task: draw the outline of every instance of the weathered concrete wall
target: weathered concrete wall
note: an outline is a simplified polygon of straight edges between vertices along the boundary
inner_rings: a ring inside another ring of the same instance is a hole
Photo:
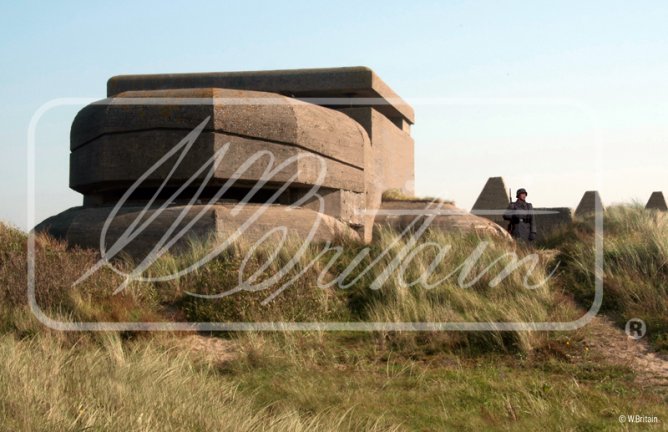
[[[375,221],[378,226],[388,226],[395,230],[402,232],[414,222],[416,218],[420,218],[413,227],[419,228],[425,216],[413,214],[400,214],[404,211],[411,213],[428,208],[443,210],[448,213],[436,215],[429,225],[430,229],[456,233],[465,233],[474,232],[490,234],[502,238],[510,239],[508,232],[495,223],[483,218],[474,215],[447,203],[433,204],[423,201],[383,201],[380,209],[396,211],[396,214],[380,214],[376,216]]]
[[[337,189],[322,189],[317,193],[322,197],[324,208],[323,213],[336,218],[359,230],[364,226],[365,222],[362,212],[366,207],[365,198],[365,194],[356,192]],[[320,211],[320,201],[315,197],[313,197],[301,206],[316,211]],[[296,202],[296,196],[291,199]]]
[[[538,214],[534,215],[537,232],[537,239],[542,240],[555,230],[563,226],[567,226],[573,222],[573,211],[571,208],[563,207],[556,207],[552,208],[542,207],[533,208]],[[538,212],[555,212],[548,214],[541,214]]]
[[[373,168],[373,176],[367,176],[367,182],[371,183],[381,194],[385,191],[391,189],[398,189],[409,195],[414,195],[414,182],[415,178],[414,165],[414,141],[408,132],[401,129],[378,112],[376,108],[368,107],[355,107],[353,108],[340,108],[339,111],[349,116],[360,124],[367,132],[371,141]]]
[[[188,206],[172,206],[163,210],[148,227],[139,234],[123,251],[136,258],[143,258],[160,240],[182,212],[186,215],[177,225],[176,233],[193,221],[203,209],[203,214],[177,243],[175,247],[176,251],[187,246],[191,239],[205,240],[209,239],[220,241],[229,237],[254,215],[258,215],[239,238],[239,242],[254,243],[273,228],[284,226],[288,229],[288,235],[304,239],[314,226],[314,241],[330,240],[338,235],[359,238],[357,233],[342,222],[330,216],[318,213],[308,209],[297,208],[288,210],[286,206],[276,205],[268,206],[260,213],[261,204],[246,204],[237,215],[230,212],[237,204],[218,204],[211,206],[198,205]],[[99,249],[100,235],[106,219],[113,207],[77,207],[69,209],[44,221],[35,228],[36,231],[45,231],[57,238],[82,247]],[[144,207],[128,206],[123,208],[113,220],[105,237],[107,250],[139,215]],[[157,210],[149,209],[142,220],[150,219]],[[279,232],[275,237],[279,240]]]
[[[141,251],[167,228],[170,218],[202,187],[197,206],[208,201],[229,178],[236,177],[234,188],[220,198],[211,211],[191,229],[195,236],[222,232],[211,220],[224,221],[227,227],[239,225],[242,219],[223,218],[226,203],[239,201],[269,168],[296,156],[316,156],[325,162],[326,176],[319,182],[320,165],[316,157],[304,157],[274,174],[256,196],[258,202],[263,202],[288,181],[292,185],[278,197],[276,207],[294,203],[313,185],[319,184],[325,207],[322,211],[328,229],[319,231],[322,239],[333,237],[342,224],[348,236],[354,234],[366,241],[371,241],[375,209],[380,208],[383,190],[398,189],[409,195],[414,193],[414,144],[409,132],[414,120],[413,108],[403,101],[368,67],[347,68],[193,74],[143,75],[112,77],[108,82],[108,99],[89,105],[79,112],[72,125],[70,140],[70,187],[84,194],[84,207],[71,209],[46,221],[40,227],[75,244],[97,247],[100,224],[120,196],[189,133],[208,118],[202,132],[176,167],[180,152],[150,173],[113,223],[112,233],[123,230],[142,206],[163,186],[156,203],[163,202],[194,178],[145,234],[146,240],[126,252]],[[258,233],[262,233],[274,226],[284,225],[299,233],[318,208],[313,199],[291,213],[295,218],[280,216],[274,211]],[[230,147],[209,179],[207,170],[192,176],[226,144]],[[269,153],[275,158],[272,165],[267,155],[260,158],[246,170],[235,175],[241,165],[258,152]]]
[[[296,146],[331,159],[362,169],[364,165],[363,150],[360,144],[366,137],[360,125],[336,111],[275,94],[263,92],[209,88],[205,89],[186,89],[163,91],[149,91],[127,92],[85,107],[76,116],[71,129],[71,151],[103,135],[160,129],[191,131],[209,116],[209,121],[203,130],[207,132],[214,132]],[[143,105],[142,100],[150,101]]]
[[[137,90],[189,89],[200,88],[219,88],[262,91],[305,99],[314,104],[328,106],[349,106],[353,99],[363,99],[361,103],[367,106],[374,106],[391,121],[404,130],[414,123],[414,112],[411,106],[404,101],[368,67],[344,67],[340,68],[326,68],[256,71],[200,73],[129,75],[116,76],[109,79],[107,85],[107,96],[113,96],[126,91]]]
[[[161,130],[151,130],[142,132],[120,133],[104,135],[75,150],[70,156],[70,188],[85,194],[127,189],[180,141],[187,134],[183,131]],[[240,180],[255,183],[265,172],[298,155],[308,156],[309,152],[295,146],[213,132],[204,132],[199,137],[173,173],[167,184],[173,187],[180,186],[199,170],[221,148],[229,142],[229,147],[222,161],[214,171],[210,185],[222,185],[250,158],[260,151],[270,151],[274,158],[273,163],[268,156],[261,157],[239,176]],[[323,157],[326,169],[324,180],[320,186],[363,192],[365,187],[363,169]],[[320,174],[320,161],[313,157],[305,157],[286,166],[275,174],[268,184],[281,186],[294,176],[296,185],[314,185]],[[157,188],[172,170],[179,155],[177,154],[149,175],[142,187]],[[207,169],[191,185],[198,186],[207,175]],[[364,142],[359,140],[359,153],[363,152]]]

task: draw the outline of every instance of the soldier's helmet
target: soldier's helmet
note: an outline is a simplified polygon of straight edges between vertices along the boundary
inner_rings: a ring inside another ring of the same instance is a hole
[[[516,193],[516,197],[520,197],[518,196],[523,193],[528,195],[527,191],[525,190],[527,189],[521,188],[519,189],[518,189]]]

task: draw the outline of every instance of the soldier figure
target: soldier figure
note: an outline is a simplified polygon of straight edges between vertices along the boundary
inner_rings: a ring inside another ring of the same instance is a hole
[[[526,202],[527,191],[523,188],[519,188],[516,194],[517,200],[509,204],[507,211],[503,214],[503,219],[510,221],[509,230],[513,238],[525,241],[533,241],[536,237],[536,228],[533,213],[533,208],[531,203]]]

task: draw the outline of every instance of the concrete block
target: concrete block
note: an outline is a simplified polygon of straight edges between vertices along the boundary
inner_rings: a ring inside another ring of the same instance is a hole
[[[411,106],[404,101],[368,67],[344,67],[340,68],[327,68],[231,72],[164,74],[134,75],[123,75],[110,78],[107,84],[107,96],[114,96],[125,91],[142,90],[157,90],[187,88],[205,88],[210,87],[271,92],[293,97],[309,99],[314,103],[320,105],[333,105],[334,101],[319,100],[319,98],[337,98],[341,104],[350,99],[381,99],[382,103],[368,101],[367,106],[377,106],[379,111],[392,122],[403,128],[403,122],[414,123],[414,112]]]
[[[509,233],[497,224],[486,219],[472,214],[458,208],[451,204],[443,203],[438,206],[439,210],[449,211],[453,213],[436,215],[430,225],[430,229],[441,230],[445,232],[462,233],[474,232],[490,234],[499,238],[510,239]],[[402,233],[417,217],[424,217],[415,214],[379,214],[375,219],[375,223],[379,226],[387,226]],[[399,213],[403,210],[413,211],[426,209],[430,202],[420,201],[382,201],[381,210],[398,210]],[[415,227],[419,227],[422,223],[418,221]],[[432,208],[436,207],[432,204]]]
[[[583,196],[575,211],[575,216],[582,216],[594,213],[597,207],[602,211],[605,211],[598,191],[586,191]]]
[[[92,194],[126,190],[186,135],[186,131],[157,129],[139,132],[108,134],[95,139],[70,154],[70,188],[85,194]],[[240,181],[255,184],[268,168],[277,166],[286,160],[299,154],[306,155],[313,154],[299,147],[214,132],[203,132],[175,170],[168,183],[173,188],[180,186],[208,161],[224,144],[231,143],[228,150],[209,183],[212,187],[221,185],[228,179],[250,158],[260,151],[270,151],[276,160],[271,165],[269,156],[263,156],[238,177]],[[365,191],[364,170],[322,156],[326,167],[325,178],[321,186],[326,188],[343,189],[361,193]],[[320,162],[314,157],[305,157],[294,163],[290,164],[273,176],[268,185],[272,187],[279,187],[295,176],[294,185],[314,185],[320,173]],[[178,152],[150,175],[142,184],[143,189],[157,188],[168,175],[179,156]],[[199,186],[207,175],[206,170],[191,184],[193,188]]]
[[[205,119],[211,117],[204,130],[208,132],[218,132],[246,138],[254,138],[275,143],[295,146],[357,168],[364,168],[364,141],[369,139],[359,124],[339,112],[272,93],[211,88],[195,89],[126,92],[109,99],[88,105],[77,114],[71,129],[71,150],[75,150],[104,135],[160,129],[191,131]]]
[[[508,194],[508,190],[502,177],[490,177],[487,181],[476,201],[473,206],[471,212],[475,215],[477,210],[489,211],[490,210],[506,210],[510,202],[510,198]],[[483,214],[481,212],[480,216],[489,219],[504,227],[508,224],[503,219],[502,214],[497,215]]]
[[[409,195],[413,194],[414,170],[413,147],[410,128],[414,121],[414,110],[401,99],[368,67],[192,74],[145,75],[112,77],[108,83],[108,99],[89,105],[77,115],[71,128],[70,187],[84,194],[84,208],[75,208],[48,220],[50,232],[75,244],[97,246],[98,239],[93,239],[110,208],[133,183],[207,117],[210,121],[179,166],[174,168],[178,153],[145,179],[112,225],[110,236],[120,232],[155,193],[165,179],[170,178],[156,203],[163,202],[192,176],[219,149],[229,142],[230,148],[199,197],[208,201],[242,164],[258,152],[269,151],[275,157],[274,166],[294,156],[316,155],[325,159],[327,173],[320,185],[325,204],[326,232],[320,232],[322,238],[332,238],[332,232],[344,229],[366,241],[371,240],[376,209],[380,208],[382,192],[396,188]],[[307,157],[274,175],[256,196],[256,202],[263,202],[288,180],[294,183],[278,199],[275,208],[282,211],[317,180],[320,171],[317,159]],[[145,250],[169,225],[173,217],[204,181],[207,173],[203,171],[187,188],[137,241],[135,252]],[[315,214],[312,201],[297,211],[279,214],[272,210],[258,233],[263,233],[285,220],[297,234]],[[220,222],[236,228],[244,219],[222,217],[225,203],[220,202],[190,230],[197,236],[221,233]],[[240,175],[233,188],[222,199],[239,201],[261,176],[270,160],[265,156]]]
[[[330,241],[339,236],[347,236],[358,240],[359,235],[345,224],[329,216],[302,208],[290,209],[286,206],[279,205],[263,206],[259,204],[246,204],[236,216],[231,213],[236,204],[216,204],[214,205],[172,206],[163,210],[150,225],[121,251],[136,259],[143,259],[160,240],[182,212],[186,215],[178,225],[174,234],[196,219],[202,210],[204,215],[199,217],[188,232],[176,242],[172,251],[177,253],[187,247],[191,240],[212,240],[219,243],[233,234],[235,230],[255,215],[259,216],[237,241],[252,244],[275,227],[285,227],[289,235],[297,239],[305,239],[310,230],[317,224],[313,241]],[[112,207],[75,207],[45,220],[35,228],[35,232],[46,232],[59,239],[67,241],[70,246],[77,246],[99,250],[102,229]],[[105,241],[107,250],[119,238],[125,230],[139,215],[143,207],[128,206],[122,209],[115,217],[110,225]],[[146,220],[159,210],[149,209],[142,220]]]
[[[571,208],[564,207],[550,208],[537,207],[533,209],[537,212],[544,211],[554,212],[556,213],[544,214],[536,214],[534,215],[537,232],[537,239],[540,240],[544,239],[557,229],[563,226],[567,226],[573,222],[573,212]]]
[[[336,218],[349,225],[361,229],[364,225],[364,218],[362,212],[366,209],[365,194],[356,192],[337,189],[323,189],[317,193],[322,196],[324,203],[324,208],[323,213]],[[302,206],[311,209],[315,211],[319,211],[320,205],[319,200],[314,197]]]
[[[645,207],[647,209],[653,209],[663,211],[668,211],[668,207],[666,203],[665,197],[661,191],[654,191],[651,195]]]

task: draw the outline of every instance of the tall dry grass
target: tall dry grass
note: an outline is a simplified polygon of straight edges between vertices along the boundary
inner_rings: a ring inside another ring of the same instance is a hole
[[[219,373],[215,364],[194,363],[186,351],[168,350],[155,343],[123,342],[117,333],[105,333],[97,344],[87,341],[65,347],[57,339],[43,335],[17,341],[12,335],[0,335],[0,429],[16,431],[76,431],[87,430],[110,431],[179,431],[186,430],[217,431],[279,431],[398,430],[373,420],[356,418],[354,410],[332,412],[324,409],[317,413],[309,413],[272,404],[258,410],[252,396],[240,392],[232,378]]]
[[[646,321],[649,339],[657,349],[668,350],[668,213],[645,209],[638,203],[609,206],[604,213],[603,248],[603,300],[601,312],[611,317],[622,327],[631,318],[639,318]],[[561,279],[565,290],[570,291],[585,308],[592,304],[594,293],[594,264],[595,254],[593,216],[588,216],[577,221],[574,225],[554,234],[547,242],[561,250],[561,257],[565,264],[565,271]]]
[[[0,226],[0,430],[297,430],[482,430],[535,429],[598,430],[616,426],[618,414],[643,412],[666,416],[665,397],[634,387],[632,370],[609,365],[577,345],[577,333],[559,334],[528,332],[338,332],[246,333],[230,335],[222,343],[234,345],[236,357],[222,363],[195,356],[185,347],[181,335],[51,332],[41,326],[26,307],[26,233]],[[331,264],[332,253],[318,257],[323,245],[312,245],[294,270],[305,275],[267,306],[259,304],[268,292],[243,293],[218,300],[198,300],[184,292],[215,293],[234,286],[248,245],[236,245],[205,266],[177,281],[132,284],[120,294],[111,295],[123,278],[106,269],[75,289],[69,285],[97,260],[94,251],[72,249],[43,235],[37,238],[37,301],[50,315],[65,320],[249,320],[458,321],[572,320],[583,313],[568,300],[571,293],[585,306],[593,267],[590,223],[583,221],[552,239],[552,246],[564,246],[557,274],[542,287],[530,290],[523,287],[524,265],[496,284],[489,283],[512,261],[511,250],[521,259],[537,251],[539,260],[529,283],[544,279],[555,264],[553,254],[486,237],[428,232],[416,244],[425,246],[414,255],[404,273],[394,272],[377,291],[368,287],[398,256],[408,240],[382,228],[371,246],[341,239],[342,254]],[[660,304],[643,309],[644,301],[662,296],[660,281],[665,280],[665,218],[636,209],[610,209],[606,218],[606,295],[619,302],[604,305],[608,313],[649,312],[645,317],[653,333],[653,318],[666,317]],[[300,242],[292,241],[281,251],[266,245],[250,258],[246,271],[253,274],[276,251],[278,256],[260,275],[269,278],[293,257]],[[187,255],[162,257],[148,273],[153,276],[168,274],[203,255],[209,245],[195,242]],[[490,266],[489,271],[467,289],[459,286],[457,268],[481,242],[490,242],[464,283]],[[352,266],[352,270],[343,281],[346,288],[317,289],[318,277],[329,280]],[[609,288],[631,272],[636,292]],[[438,247],[453,246],[448,254],[436,260]],[[388,252],[363,275],[362,270],[384,252]],[[118,268],[131,270],[132,262],[117,261]],[[410,284],[431,271],[429,280]],[[425,283],[445,279],[431,289]],[[367,251],[356,267],[354,259]]]
[[[297,261],[297,265],[268,289],[257,291],[242,291],[220,298],[200,298],[190,294],[214,295],[230,290],[238,284],[240,272],[243,280],[257,272],[261,281],[272,277],[294,259],[301,244],[300,239],[291,239],[281,248],[266,243],[249,255],[247,245],[236,245],[202,267],[176,280],[163,282],[134,282],[120,294],[112,294],[124,279],[108,269],[102,269],[82,284],[72,287],[71,283],[96,262],[94,251],[66,249],[63,244],[41,235],[37,239],[36,285],[38,304],[59,319],[91,321],[153,321],[182,319],[195,322],[233,322],[280,321],[303,322],[339,321],[371,322],[526,322],[571,321],[580,315],[563,295],[551,272],[557,264],[542,252],[520,246],[506,240],[473,233],[446,233],[436,230],[428,231],[411,246],[411,238],[386,228],[379,228],[371,245],[342,239],[328,249],[322,244],[311,244]],[[519,350],[527,352],[543,344],[549,336],[541,332],[491,330],[482,332],[377,332],[376,337],[413,349],[421,345],[431,349]],[[0,232],[2,304],[25,307],[25,235],[3,227]],[[162,276],[184,268],[206,253],[210,245],[195,242],[188,253],[177,256],[165,255],[144,276]],[[260,303],[288,280],[291,285],[265,305]],[[113,264],[126,272],[132,268],[132,263],[122,260]],[[370,285],[391,269],[387,279],[374,290]],[[4,328],[20,326],[15,318],[4,320]],[[534,289],[527,287],[547,281]],[[319,287],[319,283],[332,285],[326,288]],[[463,269],[468,261],[469,273]]]

